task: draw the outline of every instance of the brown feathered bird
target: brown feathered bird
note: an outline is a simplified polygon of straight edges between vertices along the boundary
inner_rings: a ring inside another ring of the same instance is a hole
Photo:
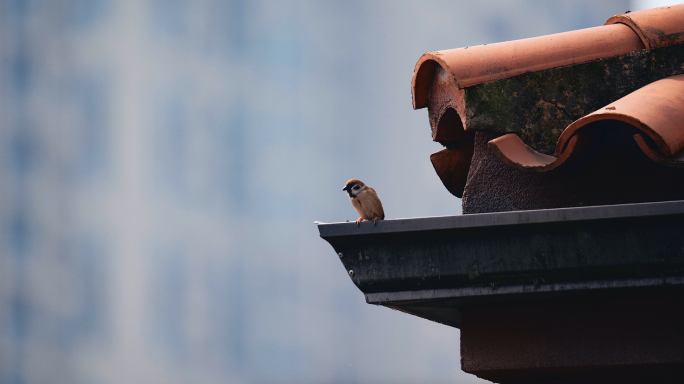
[[[361,217],[356,222],[357,226],[364,220],[372,220],[374,224],[379,220],[383,220],[385,216],[382,204],[375,190],[358,179],[351,179],[346,184],[343,190],[348,192],[352,204]]]

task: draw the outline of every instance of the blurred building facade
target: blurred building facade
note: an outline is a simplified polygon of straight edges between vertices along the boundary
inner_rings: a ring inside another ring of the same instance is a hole
[[[427,158],[440,147],[424,144],[426,116],[411,109],[410,81],[414,63],[424,51],[504,41],[600,25],[610,16],[630,9],[629,1],[503,1],[357,2],[173,0],[163,1],[60,0],[56,1],[0,0],[0,383],[82,383],[379,382],[477,380],[458,371],[458,331],[364,304],[311,222],[356,219],[341,189],[345,180],[357,176],[378,189],[390,218],[457,214],[461,203],[444,191]]]

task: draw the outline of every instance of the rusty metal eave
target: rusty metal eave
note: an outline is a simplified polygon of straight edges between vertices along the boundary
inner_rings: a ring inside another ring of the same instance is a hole
[[[663,287],[684,287],[684,201],[525,211],[380,221],[375,226],[371,223],[363,223],[358,227],[353,223],[318,224],[320,235],[333,246],[351,280],[364,293],[368,303],[385,306],[456,327],[460,326],[459,311],[462,306],[495,301],[508,302],[542,296],[565,294],[597,293]]]

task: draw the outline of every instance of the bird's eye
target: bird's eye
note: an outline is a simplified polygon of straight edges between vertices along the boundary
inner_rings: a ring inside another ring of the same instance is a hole
[[[360,188],[359,185],[355,185],[353,188],[354,190],[358,190]]]

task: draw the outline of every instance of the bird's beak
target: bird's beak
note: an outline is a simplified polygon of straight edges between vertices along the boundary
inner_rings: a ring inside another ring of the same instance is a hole
[[[343,191],[348,191],[349,187],[347,186],[346,185],[343,189]]]

